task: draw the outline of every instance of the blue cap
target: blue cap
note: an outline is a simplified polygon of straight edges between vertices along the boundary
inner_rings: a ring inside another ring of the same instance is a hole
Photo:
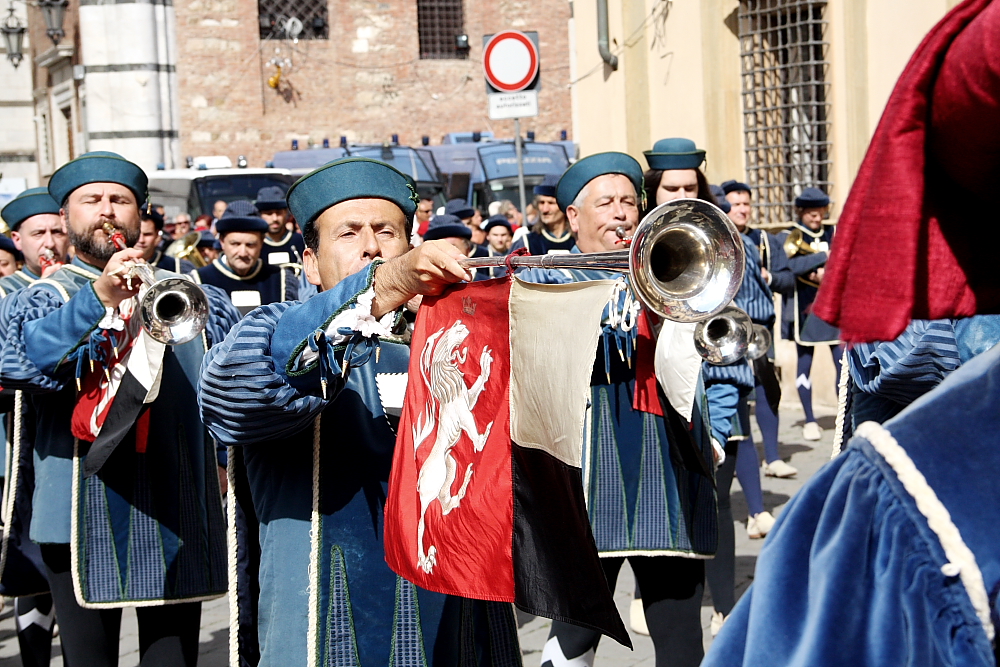
[[[349,157],[335,160],[313,171],[299,179],[285,194],[289,208],[304,230],[315,221],[318,216],[330,207],[348,200],[367,198],[384,199],[397,205],[409,221],[414,215],[419,200],[413,180],[390,165],[374,159],[358,157]]]
[[[697,148],[693,141],[683,138],[668,138],[657,141],[651,151],[643,151],[650,169],[659,170],[670,170],[693,169],[699,168],[703,164],[705,157],[705,151]]]
[[[197,244],[197,247],[216,247],[217,239],[215,236],[210,230],[202,230],[200,233],[200,237]]]
[[[433,218],[430,223],[427,232],[423,237],[423,241],[428,241],[456,237],[471,239],[472,232],[469,227],[462,222],[458,217],[446,213]]]
[[[12,200],[0,211],[0,215],[12,231],[16,231],[21,223],[28,218],[40,214],[58,214],[60,210],[59,203],[54,200],[46,187],[36,187],[23,191]]]
[[[822,208],[830,205],[830,198],[820,189],[813,187],[807,187],[802,192],[795,200],[794,205],[800,208]]]
[[[258,211],[287,209],[288,207],[284,192],[278,186],[270,186],[259,189],[255,205]]]
[[[464,199],[458,198],[447,201],[445,208],[445,213],[456,217],[461,220],[471,218],[475,215],[475,211]]]
[[[752,193],[750,186],[745,183],[734,180],[727,180],[721,184],[722,189],[726,195],[732,192],[743,191],[748,193]]]
[[[533,194],[540,196],[556,197],[556,190],[560,177],[559,175],[550,174],[545,176],[542,182],[533,188]]]
[[[512,225],[505,215],[498,214],[489,217],[485,223],[483,228],[487,233],[492,228],[496,226],[505,226],[508,230],[512,232]]]
[[[709,187],[712,194],[715,200],[716,205],[725,213],[729,213],[731,210],[731,205],[726,198],[724,188],[721,186],[712,184]]]
[[[16,247],[13,241],[8,237],[4,235],[0,235],[0,250],[4,250],[12,254],[16,261],[23,261],[23,255]]]
[[[268,223],[259,217],[259,212],[253,204],[245,200],[236,200],[229,203],[226,210],[216,224],[216,232],[221,236],[230,232],[253,232],[266,233],[268,229]]]
[[[148,178],[139,166],[112,152],[102,151],[92,151],[84,154],[62,166],[51,177],[48,184],[48,189],[53,199],[63,205],[71,192],[86,184],[106,182],[119,184],[128,188],[136,197],[137,205],[147,200]]]
[[[559,180],[556,190],[556,197],[559,207],[564,211],[570,206],[581,190],[592,180],[600,176],[610,174],[620,174],[626,176],[632,181],[637,195],[641,196],[643,175],[641,167],[635,159],[625,153],[615,152],[607,152],[589,156],[578,161],[569,167]]]

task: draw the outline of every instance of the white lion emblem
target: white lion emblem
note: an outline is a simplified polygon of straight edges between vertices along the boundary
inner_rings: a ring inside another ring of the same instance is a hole
[[[421,354],[421,373],[431,396],[422,415],[418,417],[413,429],[414,455],[433,431],[437,421],[437,434],[428,456],[419,469],[417,483],[421,506],[417,534],[417,565],[429,574],[435,565],[437,549],[433,545],[424,550],[425,517],[428,508],[435,499],[440,503],[443,515],[447,515],[459,506],[465,495],[473,473],[473,464],[467,466],[461,488],[453,495],[451,489],[457,474],[457,463],[451,452],[458,442],[463,431],[469,436],[476,452],[483,451],[493,423],[489,423],[482,434],[478,433],[473,411],[488,380],[493,359],[489,347],[484,347],[480,357],[481,374],[470,389],[466,386],[464,376],[458,365],[466,361],[468,348],[459,349],[469,334],[468,329],[459,319],[447,331],[443,328],[428,338]]]

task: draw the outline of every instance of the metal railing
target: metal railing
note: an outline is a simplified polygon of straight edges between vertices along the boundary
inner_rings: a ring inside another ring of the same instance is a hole
[[[738,26],[741,49],[742,95],[745,159],[748,184],[753,188],[757,223],[764,227],[794,221],[794,199],[806,186],[818,187],[831,195],[831,175],[830,106],[829,102],[827,22],[824,17],[827,2],[814,0],[741,0],[738,12]]]

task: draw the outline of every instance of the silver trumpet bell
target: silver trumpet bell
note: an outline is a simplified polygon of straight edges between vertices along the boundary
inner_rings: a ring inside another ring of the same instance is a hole
[[[744,311],[736,307],[730,306],[710,318],[700,321],[695,328],[694,341],[697,352],[707,362],[714,365],[727,365],[738,361],[747,355],[752,335],[753,323]]]
[[[573,268],[627,272],[631,274],[630,284],[637,297],[649,308],[664,318],[683,323],[698,322],[711,317],[726,308],[741,286],[745,264],[745,250],[737,230],[728,217],[714,205],[698,199],[678,199],[657,206],[643,218],[632,237],[629,249],[594,253],[482,258],[467,259],[463,263],[470,268],[509,265],[516,267]]]
[[[147,287],[139,306],[140,324],[151,338],[166,345],[179,345],[190,341],[200,335],[207,325],[209,311],[207,298],[204,292],[198,285],[184,278],[168,278],[156,280],[151,267],[144,263],[137,263],[133,268],[135,274]]]
[[[772,336],[768,328],[760,324],[753,324],[752,331],[746,354],[747,358],[751,360],[755,360],[764,357],[767,353],[771,346],[772,340]]]

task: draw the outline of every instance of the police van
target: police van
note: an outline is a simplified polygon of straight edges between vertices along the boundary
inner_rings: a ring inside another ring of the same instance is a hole
[[[210,156],[205,157],[188,158],[189,168],[185,169],[158,170],[150,174],[148,185],[151,203],[164,205],[166,216],[171,218],[182,212],[188,213],[194,219],[203,214],[211,215],[214,203],[221,200],[227,203],[237,200],[256,201],[258,191],[265,187],[277,186],[286,192],[295,179],[289,169],[234,167],[227,156]],[[245,159],[238,162],[245,166]]]
[[[507,200],[519,203],[518,172],[516,150],[513,140],[498,140],[489,132],[467,132],[446,134],[442,144],[426,147],[438,165],[448,198],[461,198],[480,210],[486,210],[491,202]],[[576,148],[572,141],[538,142],[529,140],[522,143],[522,160],[526,193],[530,200],[533,186],[538,185],[549,175],[559,176],[566,170],[575,156]]]

